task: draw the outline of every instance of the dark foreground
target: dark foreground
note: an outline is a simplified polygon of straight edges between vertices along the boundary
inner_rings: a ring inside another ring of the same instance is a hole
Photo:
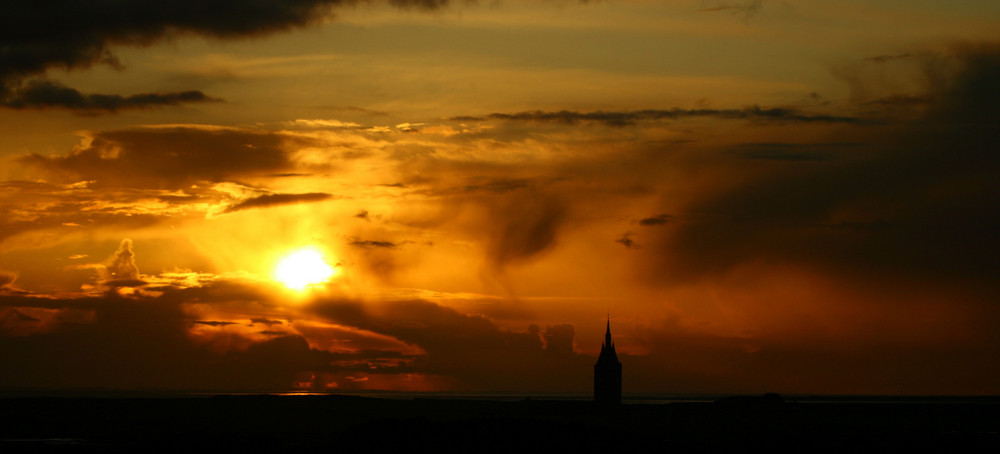
[[[595,409],[590,402],[554,401],[491,401],[431,399],[398,400],[345,396],[273,396],[261,395],[170,398],[0,398],[0,415],[6,423],[0,424],[0,452],[143,452],[154,451],[199,452],[232,452],[243,449],[288,451],[301,448],[341,452],[345,449],[469,452],[650,452],[705,452],[762,449],[801,452],[895,451],[906,450],[948,452],[1000,452],[1000,401],[930,402],[793,403],[772,399],[746,398],[710,403],[677,403],[654,405],[626,405],[610,410]]]

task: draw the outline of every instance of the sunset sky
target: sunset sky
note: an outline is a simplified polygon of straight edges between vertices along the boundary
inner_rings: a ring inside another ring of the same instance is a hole
[[[1000,3],[995,0],[757,0],[537,0],[55,1],[14,1],[0,15],[0,389],[350,390],[588,392],[609,313],[626,392],[725,393],[1000,394]]]

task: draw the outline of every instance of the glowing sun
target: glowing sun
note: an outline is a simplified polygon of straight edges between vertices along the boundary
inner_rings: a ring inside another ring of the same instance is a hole
[[[311,248],[304,248],[290,254],[279,262],[275,271],[275,278],[290,289],[301,290],[309,286],[323,283],[329,280],[337,271],[324,260],[323,256],[316,250]]]

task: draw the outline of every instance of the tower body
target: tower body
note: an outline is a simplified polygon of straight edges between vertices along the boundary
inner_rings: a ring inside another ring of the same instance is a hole
[[[594,367],[594,403],[601,406],[613,406],[621,403],[622,389],[622,366],[617,357],[614,345],[611,339],[610,326],[609,320],[607,329],[599,357]]]

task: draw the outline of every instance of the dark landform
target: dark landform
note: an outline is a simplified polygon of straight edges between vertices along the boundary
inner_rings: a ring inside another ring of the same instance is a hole
[[[419,452],[703,452],[757,450],[815,452],[893,451],[1000,452],[1000,398],[924,399],[828,399],[824,401],[795,401],[775,395],[730,397],[712,402],[676,402],[665,404],[626,404],[603,409],[587,401],[530,399],[514,401],[430,398],[393,399],[340,395],[287,396],[269,395],[222,395],[195,397],[0,397],[0,452],[220,452],[305,449],[385,451],[400,450]]]

